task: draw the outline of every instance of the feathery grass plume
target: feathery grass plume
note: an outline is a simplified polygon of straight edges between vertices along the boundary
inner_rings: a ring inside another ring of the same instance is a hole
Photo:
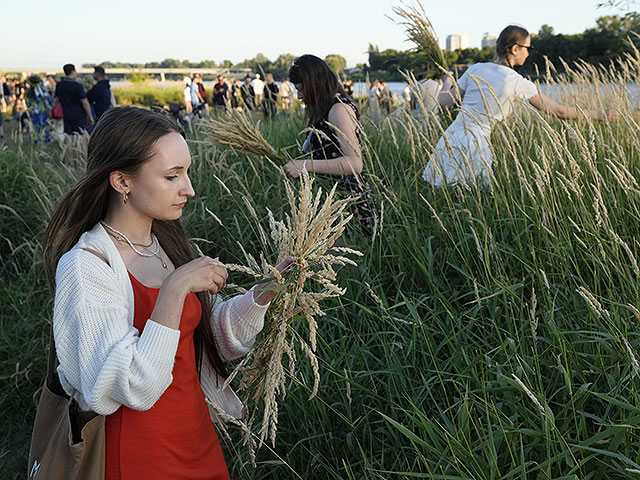
[[[220,119],[214,119],[207,121],[202,121],[203,128],[210,133],[211,137],[215,143],[228,147],[236,153],[242,153],[267,158],[279,166],[286,164],[290,159],[286,153],[277,151],[264,137],[259,130],[258,125],[253,123],[248,115],[242,112],[230,110]]]
[[[226,428],[225,424],[229,424],[238,428],[242,433],[244,440],[247,445],[249,451],[250,459],[253,465],[256,464],[255,459],[256,443],[251,431],[245,423],[226,413],[220,406],[206,398],[205,397],[205,402],[212,408],[217,418],[217,423],[219,430],[224,438],[231,441],[231,438]]]
[[[417,1],[418,7],[412,6],[405,8],[397,6],[393,6],[393,12],[404,20],[398,23],[404,26],[408,39],[414,43],[418,49],[426,53],[427,57],[438,67],[446,69],[448,66],[436,35],[433,29],[433,25],[428,18],[421,3]]]
[[[532,401],[538,409],[543,415],[546,415],[546,412],[543,406],[533,393],[524,383],[524,382],[513,373],[512,372],[512,377],[516,382],[523,390],[526,394]]]
[[[315,353],[317,345],[316,336],[317,323],[316,318],[325,314],[318,305],[322,300],[343,295],[346,291],[335,284],[336,278],[335,265],[357,265],[347,254],[361,256],[360,251],[342,247],[334,247],[334,243],[342,234],[352,216],[344,211],[352,199],[336,199],[336,186],[324,196],[321,187],[314,192],[312,178],[303,170],[298,192],[294,192],[290,185],[286,184],[288,200],[291,212],[284,220],[276,220],[272,212],[268,211],[271,238],[278,250],[278,261],[290,256],[294,258],[293,271],[286,280],[272,266],[268,267],[280,285],[280,292],[271,304],[268,311],[269,323],[249,354],[229,377],[240,377],[239,391],[245,390],[244,404],[248,413],[247,424],[251,429],[261,413],[261,424],[258,434],[260,447],[268,437],[275,446],[278,417],[278,400],[286,396],[286,383],[287,375],[300,380],[296,367],[296,347],[308,360],[314,376],[309,399],[316,395],[320,380],[318,362]],[[284,356],[288,357],[288,366],[284,365]],[[302,326],[302,320],[306,320],[306,330]],[[317,291],[310,290],[317,286]]]

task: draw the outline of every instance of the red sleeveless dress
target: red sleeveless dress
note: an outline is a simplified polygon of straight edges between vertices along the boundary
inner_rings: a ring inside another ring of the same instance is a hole
[[[196,367],[193,334],[201,318],[201,305],[196,295],[192,293],[186,297],[180,324],[180,338],[173,370],[173,381],[152,408],[146,411],[138,411],[122,406],[114,413],[106,417],[105,430],[106,441],[105,480],[207,480],[230,479],[218,438],[214,429],[199,381]],[[135,302],[134,325],[141,333],[152,312],[160,289],[146,287],[129,274],[133,289]]]

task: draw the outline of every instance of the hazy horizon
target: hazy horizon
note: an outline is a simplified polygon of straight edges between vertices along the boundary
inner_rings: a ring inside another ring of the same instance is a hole
[[[25,22],[3,22],[3,40],[0,44],[0,68],[60,68],[64,63],[72,63],[79,67],[84,63],[121,62],[142,64],[172,58],[194,62],[213,59],[217,64],[228,59],[235,64],[261,53],[273,61],[281,54],[288,53],[295,55],[310,53],[323,57],[329,54],[339,54],[346,58],[348,68],[368,61],[367,50],[370,42],[382,50],[390,48],[401,50],[412,48],[404,36],[403,27],[395,23],[392,7],[401,3],[376,0],[349,3],[327,0],[321,5],[295,5],[288,10],[253,1],[241,3],[241,11],[219,6],[201,4],[195,13],[200,21],[194,22],[188,10],[181,10],[168,0],[129,2],[114,0],[98,13],[84,8],[84,3],[77,0],[66,0],[64,7],[41,13],[40,2],[32,0],[3,4],[4,19],[24,18],[30,31],[39,35],[25,35]],[[495,35],[508,24],[517,23],[535,32],[544,24],[550,24],[557,32],[567,34],[580,33],[594,25],[599,16],[625,13],[613,8],[597,8],[598,0],[539,0],[534,7],[530,1],[511,1],[505,9],[505,2],[493,1],[482,3],[469,0],[458,0],[455,16],[444,4],[424,1],[423,5],[443,47],[448,34],[467,33],[470,47],[479,47],[483,31]],[[61,34],[64,25],[71,25],[69,32]],[[12,37],[20,41],[9,43]]]

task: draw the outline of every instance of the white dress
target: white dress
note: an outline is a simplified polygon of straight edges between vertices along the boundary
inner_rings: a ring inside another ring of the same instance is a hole
[[[476,177],[482,184],[487,182],[487,169],[491,168],[493,157],[490,145],[490,137],[492,124],[497,121],[501,121],[510,114],[516,101],[525,101],[539,94],[536,85],[509,67],[490,62],[471,65],[458,81],[458,87],[465,91],[459,114],[440,139],[423,173],[423,179],[435,185],[453,184]]]
[[[380,92],[378,85],[374,85],[369,91],[369,99],[368,104],[370,115],[376,118],[380,117],[380,106],[379,102]]]

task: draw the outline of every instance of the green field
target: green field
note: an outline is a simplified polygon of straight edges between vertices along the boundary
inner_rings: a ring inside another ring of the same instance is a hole
[[[382,120],[363,115],[365,169],[383,213],[375,239],[353,232],[343,241],[365,253],[358,268],[346,266],[339,273],[339,283],[347,288],[346,296],[323,305],[327,315],[318,322],[321,385],[317,397],[309,401],[310,369],[304,366],[301,379],[290,379],[286,399],[281,400],[276,447],[260,449],[254,469],[238,434],[223,443],[232,478],[275,479],[431,478],[436,479],[633,479],[640,473],[640,338],[638,334],[640,318],[640,131],[638,114],[624,88],[602,95],[604,83],[637,83],[640,63],[635,57],[621,73],[587,70],[574,74],[574,88],[561,99],[585,108],[616,107],[623,118],[612,124],[583,120],[562,122],[525,109],[495,129],[492,139],[496,154],[491,188],[432,187],[419,179],[428,155],[440,134],[438,123],[401,114]],[[3,278],[0,287],[0,422],[3,426],[0,461],[3,478],[23,478],[37,391],[44,373],[52,304],[44,276],[41,243],[49,209],[82,172],[82,161],[67,165],[56,146],[37,148],[11,141],[0,149],[0,270]],[[186,210],[185,227],[203,252],[228,262],[245,263],[238,241],[250,254],[271,256],[266,207],[282,218],[287,204],[282,171],[266,160],[238,155],[213,144],[204,131],[195,127],[189,134],[193,163],[191,175],[197,195]],[[271,144],[285,148],[303,142],[301,117],[297,114],[259,125]],[[231,275],[238,284],[249,280],[238,274]]]
[[[152,104],[157,100],[161,105],[172,103],[182,104],[184,102],[183,87],[179,85],[165,88],[159,88],[152,85],[148,82],[142,82],[129,85],[112,88],[118,105],[141,105],[148,106]]]

